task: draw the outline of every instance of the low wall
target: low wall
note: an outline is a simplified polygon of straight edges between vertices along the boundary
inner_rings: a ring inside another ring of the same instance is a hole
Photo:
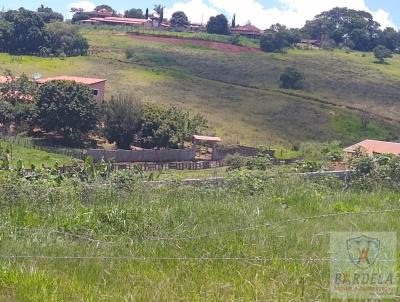
[[[84,157],[92,157],[95,161],[99,161],[103,159],[107,161],[111,160],[118,163],[141,162],[173,162],[194,161],[196,155],[195,150],[191,149],[179,150],[175,149],[163,150],[138,150],[134,151],[122,150],[112,150],[90,149],[83,152]]]

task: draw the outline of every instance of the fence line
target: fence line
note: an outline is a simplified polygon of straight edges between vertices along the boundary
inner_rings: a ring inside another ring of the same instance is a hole
[[[214,231],[216,232],[196,236],[176,237],[151,237],[141,238],[140,243],[148,241],[171,241],[175,242],[177,241],[194,240],[206,238],[211,238],[226,234],[237,233],[259,229],[264,227],[267,228],[272,228],[298,223],[305,223],[314,220],[319,219],[348,216],[364,216],[389,213],[400,213],[400,208],[398,209],[391,209],[371,211],[355,212],[348,212],[325,214],[313,216],[282,220],[277,222],[251,226],[222,231]],[[48,229],[36,229],[21,227],[13,227],[23,231],[40,231],[58,233],[66,236],[70,236],[85,240],[99,244],[116,244],[118,242],[97,240],[83,235]],[[2,225],[0,228],[6,229],[7,228],[12,228],[12,226],[6,225]],[[104,235],[108,237],[114,238],[120,235]],[[330,234],[328,232],[323,234]]]

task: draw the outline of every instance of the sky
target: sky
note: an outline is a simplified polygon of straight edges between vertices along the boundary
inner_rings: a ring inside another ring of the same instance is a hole
[[[209,17],[222,12],[230,18],[236,13],[237,23],[244,24],[249,22],[263,29],[268,28],[272,24],[279,23],[284,24],[290,27],[302,27],[306,20],[312,19],[316,14],[334,7],[345,7],[363,10],[370,12],[379,23],[384,27],[391,26],[391,27],[400,28],[400,0],[157,0],[152,1],[130,0],[31,0],[0,0],[0,9],[15,9],[20,7],[24,7],[30,9],[35,9],[42,4],[62,13],[67,19],[71,16],[69,12],[71,7],[80,7],[86,10],[92,10],[96,5],[107,4],[113,7],[116,11],[121,12],[130,8],[141,8],[144,10],[148,7],[151,11],[155,4],[161,4],[166,7],[165,12],[166,17],[172,16],[173,11],[184,10],[192,22],[201,22],[206,23]]]

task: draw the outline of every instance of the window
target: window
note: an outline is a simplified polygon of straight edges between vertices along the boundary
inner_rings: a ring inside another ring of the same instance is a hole
[[[98,96],[98,92],[100,92],[96,89],[93,89],[92,92],[94,96]]]

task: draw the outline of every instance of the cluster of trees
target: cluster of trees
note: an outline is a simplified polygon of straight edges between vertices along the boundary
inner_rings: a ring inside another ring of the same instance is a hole
[[[52,55],[58,56],[63,55],[68,56],[85,55],[89,47],[86,39],[72,26],[58,21],[62,21],[62,16],[52,11],[52,9],[41,6],[37,12],[27,10],[23,8],[8,11],[0,15],[0,51],[7,52],[13,54],[23,54],[47,56]]]
[[[380,24],[374,20],[370,13],[346,8],[335,8],[317,15],[312,21],[307,21],[304,27],[300,29],[291,29],[279,24],[274,25],[263,34],[260,41],[260,46],[262,50],[270,52],[279,51],[292,46],[304,39],[313,39],[321,41],[321,47],[330,49],[338,47],[361,51],[374,51],[377,55],[378,59],[381,63],[384,58],[390,57],[390,53],[396,52],[400,50],[400,32],[392,28],[386,28],[382,30]]]
[[[301,38],[300,31],[296,29],[290,29],[285,26],[278,23],[273,25],[267,30],[265,32],[260,39],[260,47],[263,51],[270,52],[281,51],[282,49],[290,47],[295,44],[300,42]]]
[[[335,8],[317,15],[312,21],[307,21],[305,26],[300,30],[305,36],[314,39],[332,39],[337,46],[344,46],[354,50],[365,51],[372,51],[377,45],[382,45],[394,52],[400,45],[400,33],[392,28],[387,28],[382,31],[380,24],[374,20],[372,15],[368,12],[355,10],[346,8]]]
[[[183,148],[185,140],[195,133],[201,132],[206,126],[207,122],[202,116],[198,114],[193,116],[188,112],[173,106],[167,108],[152,104],[144,104],[132,95],[120,95],[113,98],[106,106],[103,133],[110,143],[116,143],[117,147],[121,149],[129,149],[132,144],[145,148]]]
[[[31,132],[38,127],[47,132],[56,132],[62,134],[66,143],[77,145],[87,133],[98,130],[103,135],[112,143],[116,143],[117,147],[123,149],[130,149],[131,145],[147,148],[182,148],[186,139],[195,133],[199,133],[206,125],[206,120],[200,115],[192,115],[188,112],[173,106],[165,108],[155,105],[145,104],[130,95],[121,95],[112,98],[110,102],[99,104],[88,87],[74,82],[64,81],[52,81],[38,87],[36,83],[30,80],[24,75],[18,78],[14,78],[11,74],[7,74],[9,81],[4,84],[0,85],[0,119],[4,127],[8,128],[12,125],[23,131]]]

